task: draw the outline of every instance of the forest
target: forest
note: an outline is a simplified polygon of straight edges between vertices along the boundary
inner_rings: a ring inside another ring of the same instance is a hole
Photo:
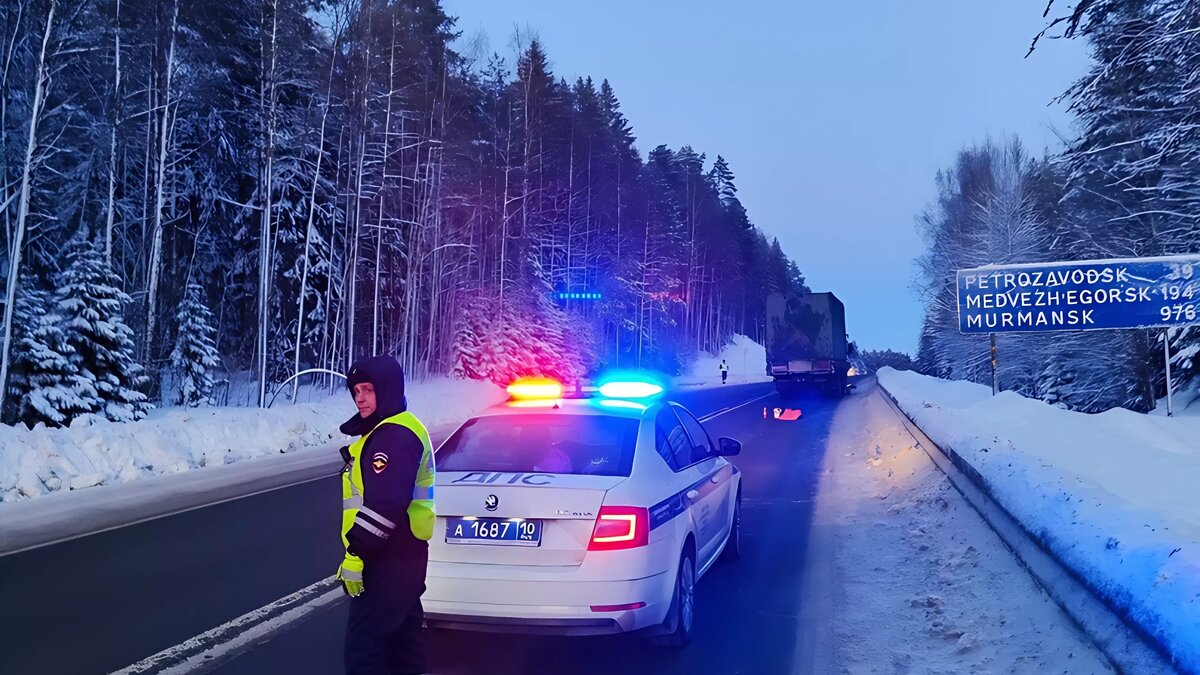
[[[254,383],[253,405],[301,382],[292,376],[313,368],[343,373],[355,358],[384,352],[398,358],[412,378],[446,374],[504,382],[517,375],[541,374],[573,379],[610,365],[676,372],[696,351],[715,351],[735,332],[761,339],[767,293],[805,289],[804,277],[775,241],[756,229],[738,197],[733,170],[721,156],[638,141],[612,84],[602,77],[563,77],[536,36],[517,33],[505,54],[475,55],[461,46],[454,19],[432,0],[10,0],[0,4],[0,217],[3,221],[3,352],[0,368],[0,416],[7,423],[62,425],[91,414],[113,420],[140,420],[151,406],[221,404],[235,375]]]
[[[990,264],[1139,257],[1200,253],[1200,20],[1200,3],[1153,0],[1084,0],[1068,5],[1051,0],[1046,7],[1046,29],[1035,38],[1027,58],[1036,61],[1039,41],[1050,39],[1085,40],[1091,56],[1090,70],[1061,95],[1074,119],[1073,136],[1064,139],[1062,152],[1039,157],[1024,148],[1019,139],[989,140],[963,148],[952,165],[937,175],[937,198],[918,220],[927,244],[915,286],[927,308],[916,361],[919,370],[936,376],[992,383],[991,351],[988,336],[959,334],[954,270]],[[1173,390],[1192,392],[1200,374],[1200,327],[1185,328],[997,335],[996,377],[999,387],[1079,411],[1096,412],[1117,406],[1148,412],[1166,393],[1165,340],[1169,340]]]

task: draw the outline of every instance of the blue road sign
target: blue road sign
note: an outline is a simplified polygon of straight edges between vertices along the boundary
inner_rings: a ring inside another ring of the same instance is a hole
[[[957,271],[957,285],[960,332],[967,333],[1069,331],[1177,326],[1197,323],[1200,312],[1200,255],[989,266]]]

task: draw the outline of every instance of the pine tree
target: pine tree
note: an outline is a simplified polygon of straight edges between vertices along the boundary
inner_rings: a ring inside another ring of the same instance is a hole
[[[571,72],[572,86],[550,68],[553,60],[536,40],[518,38],[517,57],[507,66],[499,57],[477,65],[455,52],[455,22],[435,0],[360,1],[262,0],[59,3],[53,24],[47,28],[45,2],[0,4],[0,25],[9,25],[11,66],[5,85],[7,143],[0,143],[0,185],[28,186],[30,195],[7,200],[8,263],[0,249],[0,268],[21,277],[10,293],[55,286],[64,265],[62,249],[76,223],[95,223],[120,286],[135,302],[99,300],[76,283],[73,305],[48,325],[18,320],[3,348],[12,353],[13,387],[30,385],[17,368],[18,340],[31,339],[22,369],[91,384],[64,384],[52,414],[30,414],[54,425],[88,410],[122,418],[134,402],[141,370],[123,370],[125,331],[108,326],[113,345],[92,345],[88,332],[125,310],[151,381],[172,364],[175,313],[195,278],[220,327],[215,348],[230,366],[259,372],[266,335],[267,382],[312,365],[344,370],[348,359],[368,351],[393,351],[413,375],[458,370],[501,380],[513,373],[561,373],[567,377],[605,363],[678,365],[678,354],[718,343],[739,327],[761,339],[765,287],[800,284],[799,269],[770,250],[737,198],[732,171],[720,157],[710,168],[700,150],[658,148],[646,162],[610,82]],[[549,291],[556,286],[602,291],[603,301],[553,303]],[[27,395],[2,403],[5,420],[19,420]],[[87,401],[87,386],[103,404]]]
[[[171,365],[176,377],[176,394],[175,403],[182,406],[193,407],[211,403],[213,380],[211,370],[219,364],[219,355],[216,348],[212,314],[201,298],[202,290],[198,284],[189,283],[182,303],[177,314],[177,325],[176,344],[171,356]]]
[[[146,395],[139,390],[146,382],[142,367],[134,358],[133,331],[125,324],[121,307],[131,299],[119,288],[120,281],[112,271],[99,243],[77,236],[70,246],[69,265],[58,277],[56,299],[56,311],[61,318],[68,360],[81,376],[94,386],[99,400],[98,412],[113,421],[131,421],[144,418],[149,408]]]
[[[39,289],[27,288],[18,298],[15,314],[17,319],[16,353],[10,391],[17,403],[17,417],[31,427],[39,423],[55,426],[68,425],[74,417],[99,411],[102,404],[93,382],[82,375],[69,358],[73,350],[67,343],[59,315],[50,311],[51,294]]]
[[[718,155],[710,172],[710,177],[716,187],[719,196],[724,204],[729,205],[732,201],[736,199],[737,189],[734,183],[734,175],[727,162],[722,155]]]

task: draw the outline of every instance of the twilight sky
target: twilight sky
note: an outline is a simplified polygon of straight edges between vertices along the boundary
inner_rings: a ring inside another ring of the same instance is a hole
[[[610,80],[633,126],[642,155],[662,142],[673,148],[688,144],[712,158],[725,156],[736,176],[740,196],[754,223],[779,241],[817,291],[832,290],[845,302],[850,335],[864,348],[892,348],[915,353],[923,309],[910,287],[923,243],[915,225],[917,215],[935,196],[934,173],[952,162],[958,148],[991,135],[1018,134],[1032,151],[1059,147],[1058,135],[1071,136],[1071,116],[1052,100],[1087,69],[1087,53],[1079,41],[1044,41],[1029,59],[1023,58],[1033,35],[1042,27],[1045,0],[839,0],[835,2],[752,0],[744,3],[710,0],[442,0],[447,12],[458,17],[464,43],[483,34],[489,47],[514,62],[510,41],[515,29],[535,33],[545,45],[555,74],[573,81],[577,75]]]

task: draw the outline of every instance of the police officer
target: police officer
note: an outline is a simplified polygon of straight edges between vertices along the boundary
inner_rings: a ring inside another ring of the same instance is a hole
[[[428,544],[434,525],[433,493],[434,465],[431,442],[425,426],[407,410],[403,368],[391,356],[377,356],[357,361],[348,373],[348,385],[359,412],[339,428],[344,434],[361,437],[342,452],[348,464],[342,475],[343,495],[342,539],[347,553],[337,575],[351,598],[345,644],[345,664],[348,675],[425,673],[425,665],[420,633],[423,617],[420,597],[425,590]]]

